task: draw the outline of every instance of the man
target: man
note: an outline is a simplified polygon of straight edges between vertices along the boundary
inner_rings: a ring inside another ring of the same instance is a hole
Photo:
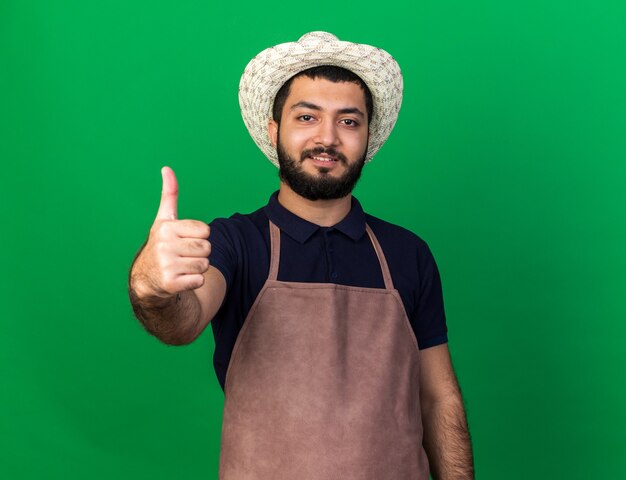
[[[129,291],[135,313],[149,331],[168,344],[183,344],[193,341],[211,321],[216,345],[214,365],[225,395],[220,467],[220,479],[428,479],[429,473],[438,479],[473,479],[472,455],[462,400],[449,356],[439,274],[427,245],[416,235],[364,213],[351,193],[364,167],[386,140],[396,121],[402,97],[402,76],[395,60],[382,49],[340,41],[326,32],[312,32],[293,42],[266,49],[248,64],[240,83],[240,104],[244,121],[257,145],[279,169],[280,189],[265,207],[251,214],[216,220],[209,226],[202,222],[177,219],[177,183],[172,169],[164,167],[161,205],[147,241],[130,270]]]

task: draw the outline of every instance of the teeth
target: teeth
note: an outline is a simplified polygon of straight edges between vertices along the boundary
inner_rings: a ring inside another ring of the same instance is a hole
[[[314,160],[326,162],[332,162],[335,161],[331,158],[325,157],[321,157],[315,156],[311,158],[315,159]]]

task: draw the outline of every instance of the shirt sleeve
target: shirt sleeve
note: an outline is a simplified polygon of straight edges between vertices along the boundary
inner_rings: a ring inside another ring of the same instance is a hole
[[[417,301],[412,320],[416,333],[419,348],[424,349],[448,342],[441,278],[435,260],[428,245],[424,242],[418,252],[419,288],[417,295]]]
[[[209,240],[211,244],[211,252],[209,256],[209,263],[220,271],[226,280],[227,287],[227,291],[229,291],[236,273],[237,263],[237,254],[234,248],[234,244],[228,229],[226,219],[215,219],[209,224],[210,228],[210,235]]]

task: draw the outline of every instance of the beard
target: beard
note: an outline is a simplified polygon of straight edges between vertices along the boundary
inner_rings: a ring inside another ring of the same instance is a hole
[[[343,198],[352,192],[361,175],[365,161],[367,146],[363,155],[358,161],[349,166],[346,156],[332,148],[317,147],[313,149],[302,150],[299,161],[287,154],[278,137],[277,142],[277,153],[279,164],[279,177],[297,194],[309,200],[327,200]],[[331,176],[327,168],[318,168],[319,175],[310,175],[302,169],[302,164],[306,158],[319,155],[324,153],[331,156],[343,164],[346,169],[343,175],[337,178]]]

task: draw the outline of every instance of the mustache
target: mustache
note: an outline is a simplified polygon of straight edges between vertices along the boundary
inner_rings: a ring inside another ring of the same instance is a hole
[[[303,161],[308,157],[317,156],[322,154],[326,154],[336,159],[345,165],[347,165],[347,159],[342,153],[331,147],[330,148],[320,147],[316,147],[312,149],[307,149],[302,151],[300,160]]]

